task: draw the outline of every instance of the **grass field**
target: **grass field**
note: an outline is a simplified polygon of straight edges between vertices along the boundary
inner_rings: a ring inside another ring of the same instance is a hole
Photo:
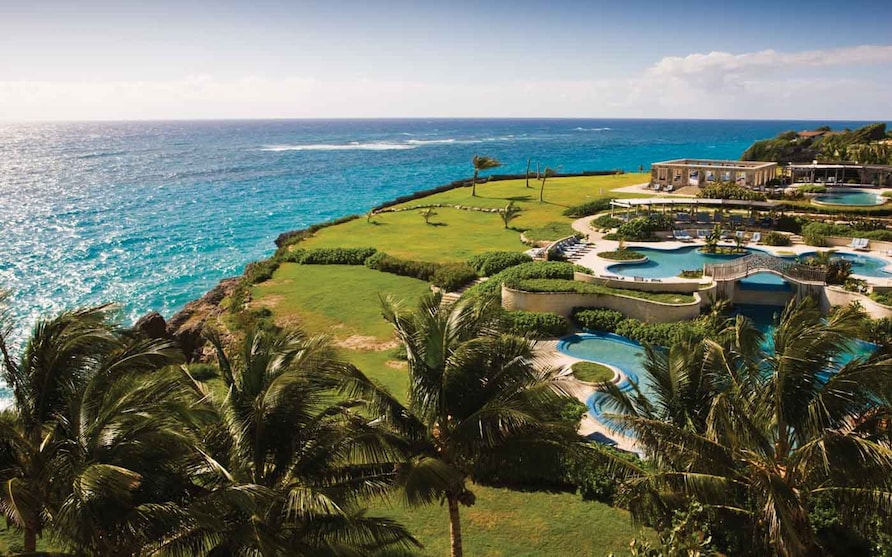
[[[628,174],[616,176],[587,177],[552,179],[546,185],[546,203],[538,202],[538,190],[526,189],[523,180],[511,180],[478,185],[478,197],[471,197],[469,188],[459,188],[407,203],[403,207],[432,203],[490,208],[503,207],[512,200],[523,210],[506,231],[498,214],[467,211],[446,207],[436,209],[437,215],[431,218],[431,224],[426,224],[417,210],[379,214],[369,222],[363,218],[319,231],[314,237],[300,243],[300,247],[358,247],[371,246],[399,257],[432,261],[462,261],[475,254],[491,250],[522,250],[526,248],[519,240],[519,230],[536,229],[549,225],[558,228],[554,223],[566,223],[568,234],[572,232],[568,227],[572,220],[561,214],[569,206],[581,204],[601,197],[634,197],[630,194],[611,194],[610,190],[646,181],[647,176],[642,174]]]
[[[462,529],[465,554],[477,557],[536,557],[548,556],[561,557],[581,555],[605,556],[612,552],[621,555],[627,554],[629,543],[633,537],[650,537],[650,530],[637,531],[631,526],[628,512],[599,503],[582,501],[578,495],[566,493],[528,492],[480,486],[471,486],[478,499],[471,508],[461,507]],[[394,502],[388,507],[371,509],[376,513],[392,517],[406,525],[425,546],[414,555],[436,557],[449,555],[448,511],[444,506],[432,505],[427,507],[407,509]]]
[[[605,365],[594,362],[581,361],[572,365],[572,370],[575,377],[581,381],[592,383],[597,383],[611,380],[614,376],[614,371]]]

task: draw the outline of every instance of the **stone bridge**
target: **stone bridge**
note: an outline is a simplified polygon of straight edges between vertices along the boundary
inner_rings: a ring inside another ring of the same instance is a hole
[[[765,254],[750,254],[726,263],[716,264],[704,264],[703,275],[712,277],[716,281],[735,281],[760,272],[771,272],[798,283],[805,283],[824,284],[825,270],[813,267]]]

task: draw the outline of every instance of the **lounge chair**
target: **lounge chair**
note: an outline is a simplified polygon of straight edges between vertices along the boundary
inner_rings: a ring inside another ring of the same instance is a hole
[[[751,238],[751,242],[756,244],[760,243],[761,239],[761,232],[754,232]]]
[[[706,223],[710,222],[710,218],[709,213],[705,212],[698,212],[696,216],[696,220],[699,222]]]
[[[676,221],[681,222],[690,222],[690,216],[686,213],[677,213],[676,216]]]
[[[859,246],[854,249],[861,251],[869,251],[869,239],[865,238],[861,238],[859,244]]]
[[[671,185],[671,184],[667,186],[665,191],[667,192],[671,192],[674,191],[674,185]]]
[[[684,230],[673,230],[673,237],[677,240],[684,242],[691,241],[692,237]]]
[[[847,247],[856,250],[860,250],[866,248],[866,244],[870,241],[864,238],[852,238],[851,242]]]
[[[745,233],[746,232],[742,230],[738,230],[735,234],[735,237],[743,241],[745,241],[744,235]]]
[[[697,229],[697,239],[704,240],[705,240],[709,237],[710,231],[706,229]]]
[[[645,282],[645,277],[635,276],[633,278],[635,282]]]
[[[662,282],[662,279],[658,278],[653,278],[649,280],[652,282]]]

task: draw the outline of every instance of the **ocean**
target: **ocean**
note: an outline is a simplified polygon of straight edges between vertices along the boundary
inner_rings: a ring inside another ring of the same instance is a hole
[[[527,159],[568,172],[622,168],[631,171],[655,161],[681,157],[736,158],[756,139],[771,137],[783,130],[812,128],[824,122],[636,120],[305,120],[0,124],[0,289],[11,291],[11,310],[20,331],[30,327],[37,317],[88,304],[118,302],[126,323],[154,309],[168,316],[227,276],[239,274],[246,263],[272,254],[278,233],[352,213],[363,213],[376,204],[403,194],[470,176],[472,155],[494,156],[505,164],[497,172],[516,173],[525,171]],[[832,122],[834,128],[861,126],[864,122]]]

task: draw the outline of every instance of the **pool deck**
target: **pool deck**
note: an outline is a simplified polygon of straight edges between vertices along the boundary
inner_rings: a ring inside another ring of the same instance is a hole
[[[557,348],[558,340],[543,340],[536,343],[535,349],[537,365],[544,367],[559,368],[569,372],[570,367],[575,363],[584,360],[570,356],[561,352]],[[588,436],[594,433],[599,433],[611,439],[617,443],[617,448],[630,452],[639,452],[640,450],[633,439],[615,432],[594,418],[587,410],[580,422],[578,433],[583,436]],[[596,390],[593,385],[578,380],[571,376],[568,380],[567,389],[572,395],[588,407],[588,400]],[[613,366],[608,366],[617,370],[622,376],[622,372]]]
[[[591,269],[595,275],[616,275],[606,268],[622,262],[600,258],[596,253],[616,250],[620,242],[604,239],[604,234],[591,228],[589,223],[600,215],[594,215],[575,220],[572,224],[573,229],[583,234],[596,245],[595,249],[573,262]],[[755,248],[775,256],[787,256],[832,249],[838,252],[867,256],[883,260],[892,266],[892,257],[880,250],[865,250],[857,251],[847,247],[821,248],[800,243],[795,243],[789,246],[769,246],[762,244],[744,244],[744,247]],[[669,251],[692,246],[704,246],[705,242],[696,238],[689,242],[683,242],[675,240],[667,240],[656,242],[625,242],[625,248],[632,249],[637,247]],[[892,286],[892,276],[888,278],[874,277],[854,274],[852,275],[866,280],[870,283],[885,286]],[[664,277],[671,278],[673,282],[698,282],[704,285],[710,283],[712,279],[686,279],[679,277]],[[735,246],[734,242],[721,242],[719,246]],[[699,228],[691,225],[692,229]],[[631,280],[632,276],[625,279]]]

